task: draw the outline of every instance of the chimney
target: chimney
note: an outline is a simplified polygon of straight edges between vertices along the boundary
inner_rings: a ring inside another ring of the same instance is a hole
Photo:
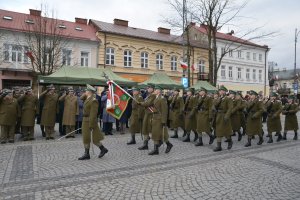
[[[158,33],[166,34],[170,35],[170,29],[165,28],[161,27],[158,28]]]
[[[29,9],[30,13],[30,15],[37,16],[41,16],[41,10]]]
[[[228,35],[233,35],[234,34],[234,30],[232,30],[228,33],[226,34]]]
[[[87,19],[83,18],[77,18],[77,16],[75,19],[75,23],[77,23],[86,25],[87,23]]]
[[[128,27],[128,21],[127,20],[117,19],[115,17],[114,22],[114,24],[117,25]]]

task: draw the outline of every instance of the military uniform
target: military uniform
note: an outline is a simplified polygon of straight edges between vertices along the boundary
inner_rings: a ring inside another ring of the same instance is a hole
[[[85,154],[81,157],[77,159],[81,160],[85,160],[90,159],[89,148],[90,150],[91,136],[93,144],[99,147],[101,151],[98,157],[100,158],[104,156],[108,151],[102,144],[101,142],[104,138],[104,134],[100,131],[100,129],[98,125],[98,120],[97,116],[98,112],[98,108],[99,104],[98,101],[93,94],[92,95],[88,97],[85,95],[81,96],[81,98],[84,102],[83,109],[82,133],[83,144],[85,149]],[[94,93],[96,92],[96,89],[89,85],[87,85],[87,91]]]
[[[244,105],[246,104],[244,104],[242,99],[235,99],[235,98],[231,101],[233,101],[233,107],[231,115],[231,120],[232,130],[235,135],[236,131],[238,134],[238,140],[239,142],[242,138],[242,135],[240,130],[242,126],[243,119],[243,115]]]
[[[175,95],[174,94],[170,100],[169,112],[170,128],[174,129],[174,136],[171,137],[173,138],[178,138],[178,129],[179,127],[183,127],[183,113],[184,103],[183,98],[179,96],[179,94]]]
[[[70,135],[66,136],[69,137],[75,137],[75,131],[74,133],[76,123],[76,116],[80,115],[79,114],[79,105],[77,99],[78,98],[74,95],[69,95],[63,94],[59,99],[59,101],[64,102],[64,109],[62,123],[65,126],[66,134],[71,133]],[[68,90],[71,91],[73,90]],[[74,132],[72,133],[70,132]]]
[[[144,108],[136,103],[138,102],[142,102],[144,101],[141,95],[139,94],[133,95],[134,99],[132,102],[132,111],[129,120],[130,125],[129,130],[131,134],[131,142],[130,140],[127,144],[129,145],[134,144],[136,144],[135,135],[136,133],[140,133],[141,131],[142,122],[144,113]],[[135,90],[139,90],[136,88],[132,89]]]
[[[58,111],[58,94],[54,93],[50,94],[49,91],[49,89],[52,90],[54,90],[55,89],[53,85],[52,85],[48,87],[48,90],[45,91],[41,93],[40,98],[41,99],[43,100],[44,104],[42,112],[41,122],[41,126],[42,125],[45,127],[46,139],[54,139],[54,132],[55,134],[54,128],[56,121],[56,115]]]
[[[22,133],[24,136],[24,141],[29,140],[34,140],[34,130],[36,114],[37,116],[39,113],[39,104],[38,97],[31,93],[32,94],[25,94],[20,97],[19,97],[18,101],[20,106],[21,106],[21,127]],[[32,88],[28,88],[27,87],[26,92],[32,92],[31,89]]]
[[[287,131],[293,130],[295,134],[293,139],[295,140],[299,139],[298,138],[297,130],[299,129],[298,124],[297,115],[296,115],[299,109],[298,105],[296,103],[292,102],[291,103],[287,103],[284,107],[282,112],[285,116],[284,125],[284,134],[282,139],[286,140]]]
[[[15,128],[15,133],[17,134],[21,133],[21,112],[20,114],[17,118],[17,120]],[[20,90],[21,88],[17,86],[18,87],[14,87],[12,88],[13,92],[13,98],[18,99],[20,96],[21,98],[21,92]],[[19,110],[21,110],[21,106],[19,103]]]
[[[186,142],[190,142],[190,135],[191,131],[196,129],[197,125],[196,124],[196,115],[192,111],[195,106],[197,102],[197,98],[192,95],[191,96],[187,96],[184,107],[184,129],[186,132],[186,138],[182,141]]]
[[[0,140],[2,144],[8,142],[12,143],[14,142],[15,132],[15,128],[17,120],[17,119],[20,115],[20,110],[19,105],[17,99],[16,99],[12,97],[12,92],[11,90],[5,90],[5,91],[0,97],[0,115],[1,135]],[[5,97],[6,95],[10,95],[11,97]]]

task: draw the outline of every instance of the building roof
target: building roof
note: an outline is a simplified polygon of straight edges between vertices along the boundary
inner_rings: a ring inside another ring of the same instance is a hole
[[[99,30],[98,31],[102,32],[115,34],[138,38],[147,39],[151,40],[164,42],[182,45],[183,43],[186,44],[186,43],[185,39],[183,42],[183,37],[181,36],[163,33],[158,32],[144,29],[127,26],[117,25],[118,24],[103,22],[92,19],[91,18],[90,23],[94,24]],[[206,44],[201,44],[200,42],[196,42],[192,41],[192,46],[194,46],[202,48],[208,48]]]
[[[272,73],[274,78],[276,78],[278,80],[290,80],[295,78],[295,76],[294,69],[287,69],[289,70],[273,71]],[[299,78],[300,70],[300,69],[296,69],[296,73],[298,76]]]
[[[239,43],[252,46],[258,47],[266,49],[268,49],[268,46],[264,45],[259,45],[254,43],[247,40],[242,39],[232,35],[234,33],[225,33],[217,32],[216,34],[216,38],[222,40],[230,41]],[[198,26],[194,24],[193,27],[197,30],[202,33],[207,34],[207,30],[205,25],[202,25]]]
[[[46,17],[42,17],[43,20],[47,20],[47,26],[46,33],[50,35],[54,33],[58,34],[64,37],[81,40],[98,41],[98,39],[96,36],[96,30],[92,27],[87,24],[80,23],[63,20],[50,18]],[[27,32],[32,32],[37,29],[35,28],[40,21],[41,17],[31,14],[20,13],[11,11],[4,10],[0,9],[0,29],[3,29],[12,31]],[[57,26],[57,30],[55,32],[53,26]]]

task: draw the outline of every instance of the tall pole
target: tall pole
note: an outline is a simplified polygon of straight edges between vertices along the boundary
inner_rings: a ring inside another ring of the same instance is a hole
[[[185,0],[183,0],[182,13],[182,31],[183,29],[182,38],[182,51],[183,49],[182,57],[182,61],[185,62],[184,58],[185,56],[185,51],[184,42],[185,26]],[[185,75],[185,70],[183,70],[183,78]]]
[[[296,52],[297,48],[296,50],[297,42],[297,27],[295,30],[295,48],[294,61],[294,72],[296,78]]]
[[[296,96],[298,93],[298,79],[296,67],[297,59],[296,52],[297,54],[297,39],[300,31],[297,30],[297,27],[295,30],[295,48],[294,52],[295,50],[294,61],[294,85],[295,83],[294,88],[294,92]]]

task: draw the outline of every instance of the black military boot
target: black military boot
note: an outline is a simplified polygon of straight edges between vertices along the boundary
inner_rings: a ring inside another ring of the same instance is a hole
[[[236,136],[236,132],[233,132],[232,136]]]
[[[258,141],[257,145],[261,145],[264,141],[263,140],[263,136],[259,136],[259,143]]]
[[[228,142],[228,146],[227,149],[230,150],[232,148],[233,142],[232,138],[230,138]]]
[[[279,134],[280,133],[276,132],[275,136],[278,136]]]
[[[269,139],[267,143],[273,143],[272,135],[269,135]]]
[[[286,135],[287,137],[287,132],[284,132],[283,135],[282,140],[287,140]]]
[[[182,138],[186,137],[187,133],[188,132],[184,130],[184,133],[182,137],[184,137]]]
[[[242,137],[242,135],[240,131],[238,131],[238,141],[241,141]]]
[[[145,139],[147,140],[144,140],[143,146],[142,146],[137,149],[142,150],[148,150],[148,143],[149,139]]]
[[[199,137],[199,141],[194,145],[196,146],[203,146],[203,144],[202,137]]]
[[[278,142],[282,140],[282,136],[280,132],[276,133],[278,134],[277,140],[276,141]]]
[[[87,148],[86,147],[85,152],[82,157],[79,157],[78,160],[89,160],[90,158],[89,149]]]
[[[101,150],[99,155],[98,158],[102,158],[107,152],[108,154],[108,149],[107,149],[102,145],[98,147],[101,149],[99,150]]]
[[[298,138],[298,136],[297,131],[294,131],[294,135],[293,140],[297,140]]]
[[[195,130],[194,132],[195,136],[194,138],[194,142],[198,140],[198,134]]]
[[[167,147],[165,151],[165,153],[169,153],[173,146],[168,140],[166,143]]]
[[[128,143],[127,141],[127,145],[131,145],[136,144],[135,135],[131,135],[131,139]]]
[[[211,134],[209,134],[209,139],[210,137],[209,143],[210,145],[213,144],[215,137]]]
[[[221,142],[217,142],[217,146],[213,151],[215,152],[222,151]]]
[[[185,142],[190,142],[190,132],[186,134],[186,138],[182,141]]]
[[[170,137],[173,138],[178,138],[178,129],[174,129],[174,135]]]
[[[247,147],[251,146],[251,137],[248,137],[248,141],[245,145],[245,147]]]
[[[147,154],[150,155],[158,155],[159,154],[159,150],[157,149],[159,149],[158,144],[157,146],[155,143],[154,148],[150,153]]]

